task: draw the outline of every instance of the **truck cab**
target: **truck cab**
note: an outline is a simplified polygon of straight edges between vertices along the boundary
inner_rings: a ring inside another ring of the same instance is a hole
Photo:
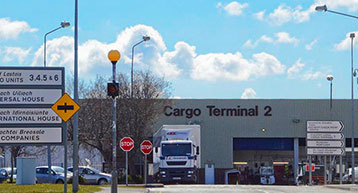
[[[161,144],[161,152],[159,169],[160,173],[160,178],[162,182],[179,181],[192,182],[196,182],[197,178],[196,176],[197,170],[195,162],[197,161],[197,155],[199,155],[198,148],[195,148],[194,144],[189,140],[179,140],[175,141],[163,141]]]
[[[200,156],[199,140],[197,136],[193,138],[193,133],[199,133],[197,132],[193,132],[192,126],[184,126],[179,129],[177,127],[171,128],[165,127],[160,133],[156,135],[156,138],[154,138],[154,151],[153,160],[154,166],[158,169],[154,169],[157,173],[158,181],[164,183],[197,183],[197,170],[200,166]]]

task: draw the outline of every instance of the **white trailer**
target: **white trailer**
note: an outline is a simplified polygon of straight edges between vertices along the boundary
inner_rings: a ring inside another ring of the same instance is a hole
[[[200,168],[200,125],[164,125],[153,135],[153,145],[154,149],[153,158],[153,165],[154,173],[158,178],[159,181],[163,183],[169,183],[174,182],[178,183],[185,182],[189,182],[196,183],[198,178],[198,168]]]

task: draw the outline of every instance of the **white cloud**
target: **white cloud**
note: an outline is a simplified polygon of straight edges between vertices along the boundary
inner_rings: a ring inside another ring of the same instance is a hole
[[[164,42],[160,34],[150,26],[141,25],[137,25],[125,29],[119,34],[114,42],[106,43],[95,40],[89,40],[79,45],[79,73],[82,77],[91,78],[100,73],[105,73],[106,69],[110,73],[110,66],[108,63],[107,54],[110,49],[118,49],[121,53],[121,58],[117,66],[121,67],[126,64],[128,68],[131,63],[131,47],[140,41],[143,35],[149,35],[151,40],[143,43],[135,48],[135,69],[150,69],[157,75],[169,79],[173,79],[184,74],[196,80],[207,80],[214,81],[220,79],[234,81],[241,81],[268,75],[281,74],[285,73],[285,66],[275,57],[267,53],[263,53],[253,54],[252,59],[245,59],[240,52],[223,54],[223,53],[196,54],[196,47],[188,44],[188,43],[180,41],[176,43],[172,51],[168,51]],[[48,66],[64,66],[73,72],[73,38],[68,36],[52,39],[47,42],[47,62]],[[43,62],[43,47],[40,47],[35,53],[32,65],[37,66],[41,66]],[[274,41],[263,35],[260,40],[264,42],[269,42]]]
[[[180,67],[189,66],[194,63],[193,62],[194,58],[196,55],[195,51],[195,47],[188,44],[184,42],[177,42],[175,45],[175,50],[171,52],[165,52],[162,57],[159,58],[159,62],[155,63],[153,67],[154,67],[154,72],[159,75],[166,77],[168,79],[173,79],[178,76],[179,76],[182,70],[178,68]]]
[[[316,44],[318,40],[316,39],[314,40],[308,44],[305,45],[305,49],[308,50],[312,50],[312,47]]]
[[[5,48],[2,52],[3,58],[3,62],[7,63],[12,61],[17,60],[19,64],[23,64],[23,63],[25,59],[29,54],[32,48],[26,49],[25,49],[18,47],[5,47]]]
[[[301,62],[301,58],[300,58],[287,70],[287,74],[289,79],[296,79],[309,80],[313,80],[317,79],[322,78],[327,74],[320,71],[315,71],[311,68],[303,72],[302,72],[305,66],[306,66],[305,64]]]
[[[241,97],[241,99],[252,99],[257,98],[257,96],[255,90],[252,88],[246,88],[242,94]]]
[[[350,34],[353,33],[355,34],[355,38],[353,40],[354,45],[358,45],[358,41],[357,38],[358,32],[349,32],[348,34],[347,32],[345,39],[340,42],[341,43],[335,44],[335,49],[339,51],[348,50],[350,49],[351,45],[351,41]]]
[[[161,53],[165,51],[166,49],[164,42],[160,34],[150,26],[139,25],[138,25],[124,29],[117,37],[117,41],[110,43],[105,43],[95,40],[88,40],[79,46],[79,73],[84,76],[94,76],[103,71],[105,66],[107,70],[108,64],[107,53],[112,49],[118,49],[121,54],[121,58],[119,62],[123,62],[127,64],[131,64],[131,49],[128,49],[141,40],[143,35],[150,35],[151,40],[143,43],[135,48],[135,64],[139,67],[153,64],[154,68],[161,56]],[[48,66],[65,66],[72,71],[74,58],[73,53],[73,38],[68,36],[65,36],[47,41],[47,62]],[[36,52],[32,64],[36,66],[43,64],[43,45]],[[162,68],[162,75],[168,72],[166,68]],[[145,50],[145,56],[143,53]]]
[[[296,47],[298,44],[299,40],[297,38],[293,37],[291,37],[289,33],[285,32],[279,32],[274,35],[277,37],[277,42],[280,43],[291,43],[295,45]]]
[[[243,47],[250,48],[256,48],[254,47],[258,46],[258,44],[262,42],[271,43],[275,41],[272,38],[265,35],[261,36],[258,40],[256,40],[253,44],[251,40],[247,40],[243,46]]]
[[[8,18],[0,18],[0,40],[16,39],[19,35],[19,34],[27,32],[35,32],[39,29],[33,28],[31,28],[29,24],[27,22],[23,21],[12,21]]]
[[[250,48],[254,48],[258,46],[261,42],[270,43],[276,43],[274,44],[283,43],[291,43],[295,45],[296,46],[298,45],[299,41],[297,38],[291,36],[289,33],[285,32],[279,32],[275,34],[276,38],[277,39],[274,39],[266,35],[261,36],[259,39],[254,42],[250,39],[245,42],[243,46],[243,47]]]
[[[303,68],[304,68],[305,64],[301,63],[301,58],[299,59],[287,70],[288,78],[293,78],[297,76]]]
[[[252,59],[245,59],[240,52],[234,53],[236,54],[230,53],[225,54],[223,53],[212,53],[200,55],[195,58],[192,69],[191,74],[192,79],[198,80],[202,80],[215,81],[219,79],[223,80],[238,81],[244,81],[261,76],[280,74],[284,73],[285,68],[276,57],[273,56],[264,52],[252,55]]]
[[[268,14],[266,21],[270,23],[271,24],[279,26],[292,21],[296,23],[300,23],[308,21],[310,18],[310,14],[314,13],[314,5],[311,5],[308,9],[304,10],[303,11],[303,7],[299,5],[294,8],[292,8],[283,4],[281,4],[272,12]],[[265,13],[266,12],[263,11],[256,13],[255,16],[258,20],[264,20],[264,15]]]
[[[322,72],[318,71],[315,71],[315,72],[311,70],[303,74],[302,75],[303,80],[312,80],[322,78],[326,77],[324,76],[326,75]]]
[[[265,10],[263,11],[261,11],[254,14],[254,17],[257,19],[263,21],[261,20],[265,20],[264,19]]]
[[[243,11],[247,6],[248,8],[248,3],[244,3],[242,4],[236,1],[234,1],[226,5],[224,5],[220,2],[218,3],[216,7],[221,10],[224,10],[228,15],[233,16],[238,16],[242,15]]]

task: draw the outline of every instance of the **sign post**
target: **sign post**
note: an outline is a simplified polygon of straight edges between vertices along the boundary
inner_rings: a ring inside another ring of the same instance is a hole
[[[141,143],[140,148],[141,152],[145,155],[145,159],[144,172],[144,184],[147,185],[147,155],[151,153],[152,151],[152,144],[149,140],[145,140]]]
[[[324,156],[324,180],[325,184],[327,183],[326,170],[326,156],[340,156],[345,155],[345,138],[343,132],[344,126],[341,121],[307,121],[307,135],[306,139],[307,149],[307,154],[309,157],[309,163],[310,167],[309,174],[309,184],[312,185],[312,174],[311,167],[312,161],[311,159],[312,155],[317,155]],[[340,171],[340,183],[342,180],[342,176]],[[332,162],[331,158],[329,162]],[[340,169],[341,171],[341,164]]]
[[[120,147],[124,152],[125,150],[126,156],[126,186],[128,186],[128,152],[132,150],[134,147],[134,142],[132,138],[128,137],[125,137],[120,140]]]

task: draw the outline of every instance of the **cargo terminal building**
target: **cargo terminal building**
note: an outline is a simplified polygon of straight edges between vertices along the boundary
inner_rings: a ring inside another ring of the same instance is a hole
[[[196,124],[200,125],[201,145],[200,149],[201,163],[199,182],[204,183],[205,175],[205,166],[214,167],[215,183],[228,183],[228,174],[235,169],[240,170],[242,176],[246,170],[245,175],[253,175],[259,166],[272,166],[275,170],[275,177],[278,176],[276,182],[286,179],[289,173],[294,180],[300,164],[307,162],[306,145],[306,137],[307,121],[341,121],[344,125],[343,133],[345,137],[346,153],[343,157],[344,168],[351,167],[351,100],[333,100],[333,106],[330,110],[330,100],[325,100],[305,99],[307,100],[273,99],[268,100],[262,99],[247,99],[243,100],[229,99],[174,99],[164,107],[163,113],[154,127],[154,131],[164,125],[179,125]],[[358,137],[358,103],[355,100],[355,132]],[[321,165],[323,160],[321,156],[313,156],[313,163]],[[355,136],[356,157],[357,153],[358,141]],[[338,157],[331,156],[331,159],[336,160],[338,165]],[[355,165],[358,162],[356,158]]]

